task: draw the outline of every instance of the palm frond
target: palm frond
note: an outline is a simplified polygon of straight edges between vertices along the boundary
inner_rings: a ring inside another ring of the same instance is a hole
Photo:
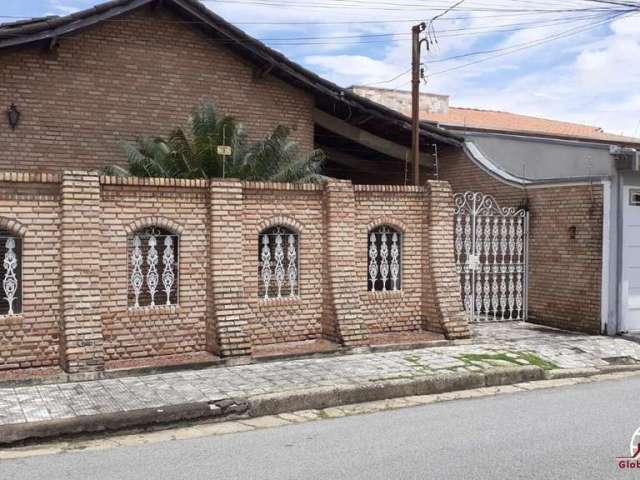
[[[275,128],[272,133],[262,140],[249,145],[245,128],[231,116],[220,117],[213,104],[205,103],[194,108],[189,119],[188,129],[177,128],[165,139],[161,137],[140,137],[133,143],[121,143],[122,147],[127,156],[128,168],[116,166],[109,167],[109,171],[119,175],[130,175],[150,177],[203,178],[223,176],[223,158],[217,152],[220,145],[232,146],[232,154],[224,159],[224,176],[250,180],[266,180],[295,182],[308,181],[321,181],[326,178],[321,175],[324,153],[318,149],[302,153],[297,142],[290,138],[291,130],[281,125]]]

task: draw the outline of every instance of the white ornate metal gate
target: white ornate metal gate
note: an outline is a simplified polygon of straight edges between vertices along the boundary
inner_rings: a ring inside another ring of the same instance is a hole
[[[460,277],[461,293],[464,308],[470,321],[477,322],[488,321],[527,320],[528,250],[528,232],[529,216],[527,211],[513,208],[500,207],[493,197],[479,192],[466,192],[455,195],[455,254],[456,270]]]

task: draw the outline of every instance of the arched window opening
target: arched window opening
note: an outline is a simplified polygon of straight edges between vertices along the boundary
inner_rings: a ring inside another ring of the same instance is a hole
[[[2,261],[0,265],[0,277],[2,280],[2,295],[0,299],[0,315],[12,315],[22,313],[22,239],[18,236],[6,230],[0,229],[0,248],[2,248]]]
[[[260,233],[258,253],[259,267],[258,275],[259,279],[259,296],[264,299],[288,297],[295,297],[299,295],[299,249],[297,232],[287,227],[279,225],[264,230]]]
[[[402,232],[388,225],[382,225],[373,229],[368,232],[368,291],[396,291],[401,290],[402,284]]]
[[[151,226],[136,231],[128,237],[129,260],[129,276],[128,305],[135,308],[140,307],[168,305],[174,305],[178,304],[179,280],[179,236],[159,227]]]

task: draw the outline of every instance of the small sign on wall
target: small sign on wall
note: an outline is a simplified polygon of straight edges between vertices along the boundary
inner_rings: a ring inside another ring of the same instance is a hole
[[[231,146],[230,146],[221,145],[217,146],[217,154],[223,156],[228,156],[232,154],[232,150]]]

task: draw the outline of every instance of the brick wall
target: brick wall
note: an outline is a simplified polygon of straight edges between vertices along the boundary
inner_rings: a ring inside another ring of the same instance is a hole
[[[231,115],[243,122],[253,140],[266,136],[280,123],[293,129],[293,136],[305,148],[313,148],[312,96],[268,75],[260,79],[253,77],[253,66],[231,52],[224,44],[209,37],[163,8],[146,8],[63,39],[53,54],[36,45],[0,53],[0,108],[3,112],[13,101],[22,113],[19,127],[12,131],[4,118],[0,125],[0,170],[59,171],[78,168],[91,169],[114,163],[126,163],[126,156],[117,142],[133,140],[137,136],[166,134],[174,128],[184,125],[193,107],[202,102],[213,102],[221,113]]]
[[[274,343],[309,340],[319,338],[322,333],[323,303],[323,269],[322,260],[325,253],[323,247],[323,224],[322,191],[320,186],[251,182],[245,184],[243,191],[244,212],[243,219],[242,267],[246,298],[253,320],[249,327],[250,342],[255,346]],[[258,294],[260,280],[258,273],[259,234],[263,229],[280,224],[298,232],[299,280],[300,298],[304,300],[286,298],[264,301]]]
[[[423,214],[424,192],[422,188],[357,185],[355,198],[357,215],[356,242],[356,264],[355,275],[358,294],[360,298],[363,320],[370,335],[374,334],[404,331],[419,331],[423,329],[422,300],[422,290],[423,286],[422,269],[423,256],[422,247],[422,229],[426,219]],[[402,232],[403,236],[402,247],[403,252],[402,287],[400,291],[375,292],[368,290],[368,234],[371,229],[380,225],[389,225]]]
[[[529,314],[530,320],[555,327],[600,334],[601,326],[600,316],[602,252],[602,215],[603,209],[602,186],[597,184],[522,189],[510,186],[494,178],[477,167],[461,150],[445,147],[440,152],[439,171],[441,179],[450,182],[454,192],[477,191],[493,195],[502,207],[517,207],[528,201],[530,213],[529,248]],[[570,229],[573,225],[576,229],[575,239],[571,238]]]
[[[23,293],[23,309],[20,315],[0,317],[0,370],[54,366],[60,363],[60,243],[60,177],[56,175],[22,174],[0,173],[0,228],[22,237],[23,243],[22,283]]]
[[[3,173],[0,177],[0,226],[24,237],[23,273],[23,313],[0,317],[0,370],[62,365],[70,373],[84,373],[141,364],[149,360],[204,353],[232,356],[250,355],[257,347],[323,339],[351,346],[368,345],[377,333],[435,330],[453,338],[468,336],[468,325],[459,325],[459,302],[452,269],[430,268],[448,255],[441,248],[452,243],[453,225],[440,219],[450,209],[451,191],[445,182],[430,182],[428,187],[354,186],[349,181],[331,181],[324,185],[301,185],[225,180],[189,180],[104,177],[84,171],[68,171],[61,175]],[[179,304],[169,306],[131,307],[128,296],[131,254],[128,238],[141,228],[156,226],[179,236]],[[298,232],[299,296],[264,300],[259,294],[259,239],[261,231],[279,224]],[[389,224],[403,231],[402,292],[367,292],[367,231],[380,224]],[[426,285],[447,286],[423,294]]]
[[[206,350],[206,326],[209,315],[207,301],[207,276],[208,269],[206,252],[208,241],[207,181],[190,181],[180,182],[178,187],[169,188],[147,182],[137,186],[135,181],[122,185],[114,184],[105,179],[101,193],[101,238],[99,242],[100,262],[100,272],[102,329],[106,361],[113,361],[163,355],[191,353]],[[126,239],[136,230],[150,226],[158,226],[180,236],[179,251],[180,270],[178,306],[170,307],[163,306],[134,309],[128,307],[127,298],[130,255]]]

